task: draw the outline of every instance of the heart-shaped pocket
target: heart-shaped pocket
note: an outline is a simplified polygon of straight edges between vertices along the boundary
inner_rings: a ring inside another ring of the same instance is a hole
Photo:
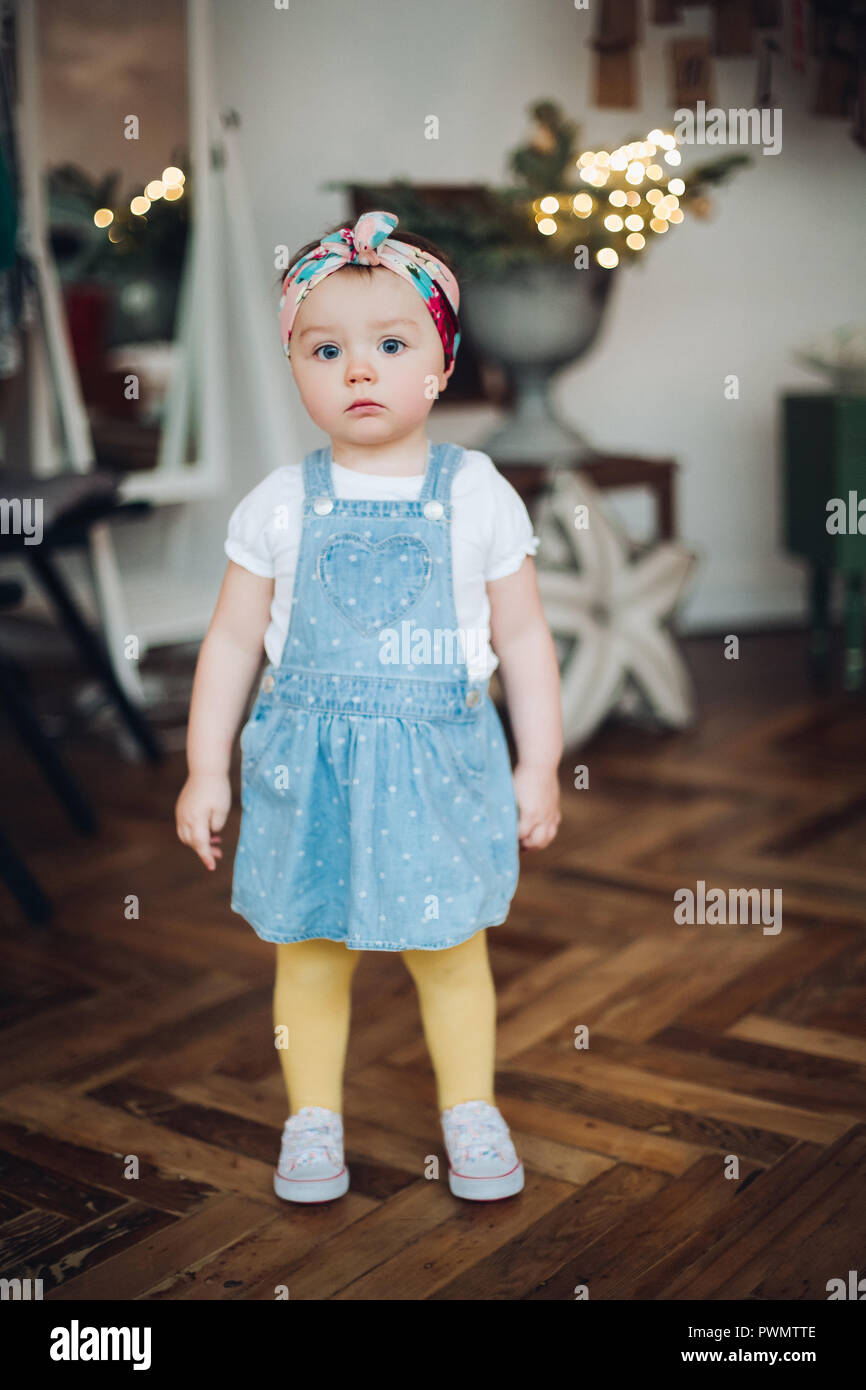
[[[342,617],[364,636],[369,636],[401,619],[416,606],[428,586],[432,573],[432,559],[427,545],[419,538],[406,534],[395,534],[373,545],[358,533],[347,532],[334,535],[319,555],[318,572],[326,595]]]

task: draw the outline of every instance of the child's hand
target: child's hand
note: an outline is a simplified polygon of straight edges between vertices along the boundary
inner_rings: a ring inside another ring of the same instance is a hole
[[[513,771],[513,782],[519,812],[518,835],[520,847],[526,849],[540,849],[546,847],[553,839],[561,822],[559,786],[556,767],[538,767],[518,763]]]
[[[231,806],[231,784],[228,774],[196,774],[189,777],[180,794],[175,809],[177,833],[181,841],[193,848],[208,869],[215,870],[215,860],[222,858],[222,851],[219,847],[220,835],[213,832],[221,830],[225,823]]]

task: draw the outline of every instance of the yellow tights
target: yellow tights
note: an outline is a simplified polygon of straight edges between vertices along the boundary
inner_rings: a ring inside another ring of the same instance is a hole
[[[308,1104],[342,1112],[343,1072],[349,1032],[352,979],[362,952],[347,949],[343,943],[320,938],[306,941],[278,944],[274,1004],[274,1026],[287,1029],[289,1043],[278,1050],[292,1114]],[[474,1098],[494,1103],[496,997],[487,952],[486,929],[481,929],[472,938],[454,947],[437,951],[411,950],[400,952],[417,988],[424,1033],[436,1076],[438,1107],[442,1110]]]

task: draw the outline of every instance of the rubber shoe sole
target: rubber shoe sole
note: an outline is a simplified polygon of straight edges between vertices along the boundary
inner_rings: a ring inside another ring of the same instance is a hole
[[[332,1176],[313,1178],[286,1178],[275,1169],[273,1182],[275,1194],[284,1200],[299,1203],[318,1203],[333,1200],[345,1194],[349,1187],[349,1169],[344,1165],[340,1172]]]
[[[516,1166],[506,1173],[493,1177],[474,1177],[460,1174],[449,1167],[449,1186],[452,1194],[465,1199],[488,1201],[497,1200],[516,1194],[524,1188],[524,1171],[522,1163],[518,1162]]]

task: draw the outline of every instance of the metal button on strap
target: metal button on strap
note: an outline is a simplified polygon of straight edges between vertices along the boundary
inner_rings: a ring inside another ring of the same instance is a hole
[[[426,518],[430,520],[436,520],[442,517],[444,510],[443,504],[437,500],[434,499],[426,501],[423,508],[423,513]]]
[[[480,699],[480,692],[476,689],[470,689],[466,696],[466,706],[473,706],[477,705]]]
[[[333,503],[332,499],[326,496],[320,496],[315,499],[313,505],[313,509],[316,514],[322,516],[328,515],[333,509]]]
[[[267,673],[264,677],[261,683],[261,688],[264,693],[269,693],[274,690],[275,682],[273,675]]]

